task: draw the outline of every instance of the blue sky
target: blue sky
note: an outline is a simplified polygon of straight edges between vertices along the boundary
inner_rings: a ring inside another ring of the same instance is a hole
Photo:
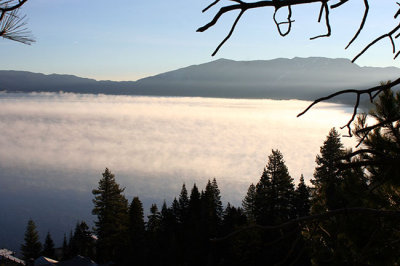
[[[398,7],[395,1],[391,0],[370,1],[370,14],[365,29],[354,45],[348,50],[343,49],[357,29],[362,17],[363,1],[351,1],[342,7],[331,12],[332,37],[309,41],[310,37],[326,32],[324,23],[318,24],[317,20],[319,9],[319,5],[310,5],[293,8],[293,17],[296,21],[291,34],[285,38],[279,37],[272,20],[272,9],[263,9],[250,11],[245,14],[232,37],[215,57],[211,57],[211,53],[227,33],[235,17],[231,15],[225,15],[218,25],[204,33],[197,33],[196,29],[209,21],[219,8],[215,7],[204,14],[200,11],[212,1],[206,0],[191,1],[185,0],[166,1],[162,0],[145,1],[119,0],[112,1],[98,0],[29,0],[22,10],[28,17],[28,26],[35,37],[37,42],[29,46],[2,39],[0,41],[1,56],[0,69],[26,70],[34,72],[70,74],[98,79],[123,80],[133,80],[190,65],[204,63],[221,57],[236,60],[247,60],[317,56],[352,58],[371,40],[393,28],[399,22],[392,19]],[[400,66],[399,61],[392,61],[391,47],[388,40],[384,40],[366,53],[357,63],[364,66]],[[286,11],[282,10],[281,16],[286,16]]]

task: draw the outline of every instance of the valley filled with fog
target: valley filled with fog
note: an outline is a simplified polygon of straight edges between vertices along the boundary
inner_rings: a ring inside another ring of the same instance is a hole
[[[0,100],[0,208],[5,215],[0,224],[0,245],[17,249],[22,241],[27,220],[31,218],[35,221],[41,233],[51,232],[58,246],[64,233],[68,234],[78,220],[85,220],[91,224],[92,195],[91,190],[96,187],[102,173],[107,166],[116,176],[117,183],[126,188],[125,193],[129,201],[136,195],[143,200],[146,213],[151,203],[161,204],[164,199],[169,203],[177,196],[183,183],[190,189],[195,182],[202,190],[208,179],[217,178],[225,205],[228,201],[238,207],[250,184],[258,181],[272,149],[278,149],[282,152],[290,173],[296,183],[302,173],[307,181],[312,177],[315,165],[315,156],[331,128],[346,124],[351,115],[351,109],[341,105],[322,103],[299,119],[295,116],[310,104],[306,101],[290,100],[262,100],[124,96],[77,94],[69,93],[9,93],[1,92]],[[346,147],[354,146],[354,141],[345,137],[344,142]]]

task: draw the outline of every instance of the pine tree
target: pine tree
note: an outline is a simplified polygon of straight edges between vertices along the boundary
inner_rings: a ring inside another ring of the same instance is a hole
[[[191,218],[192,222],[194,220],[197,220],[198,221],[201,215],[201,196],[197,187],[195,183],[191,191],[189,202],[189,214]]]
[[[272,150],[272,154],[269,158],[269,162],[267,166],[267,172],[271,178],[271,185],[273,196],[275,202],[274,211],[278,216],[280,221],[285,221],[293,218],[293,212],[294,208],[293,204],[294,190],[294,185],[293,180],[290,176],[287,168],[283,159],[283,155],[277,150]]]
[[[173,200],[171,208],[172,214],[175,218],[175,219],[178,223],[178,218],[180,215],[180,206],[178,201],[175,197],[174,200]]]
[[[254,223],[255,222],[256,212],[256,188],[254,184],[251,184],[249,187],[246,195],[242,202],[242,206],[245,214],[247,218],[250,223]]]
[[[227,206],[224,211],[223,215],[222,228],[223,235],[226,235],[234,231],[242,226],[246,224],[247,220],[246,216],[241,208],[236,208],[233,206],[228,202]]]
[[[134,242],[139,241],[139,242],[143,240],[145,228],[144,217],[143,208],[142,203],[138,197],[134,197],[129,207],[129,228],[131,239]]]
[[[392,90],[385,90],[380,94],[379,99],[374,102],[374,108],[370,110],[369,115],[373,117],[377,124],[383,125],[368,133],[367,137],[363,140],[363,145],[365,149],[375,151],[371,153],[363,153],[359,159],[364,162],[366,166],[368,182],[374,187],[375,194],[379,193],[382,197],[378,208],[391,208],[400,209],[400,203],[400,173],[400,123],[398,118],[400,117],[400,93],[398,90],[395,94]],[[367,127],[366,120],[366,116],[359,116],[355,130],[361,130]],[[357,136],[359,140],[365,136],[362,134]],[[394,121],[385,123],[385,121]]]
[[[255,204],[256,208],[256,223],[263,225],[278,225],[296,217],[295,204],[295,195],[293,179],[290,177],[287,166],[285,164],[282,153],[278,150],[272,150],[272,154],[268,156],[268,161],[259,182],[257,183],[256,188]],[[278,264],[285,260],[288,261],[297,257],[301,258],[302,246],[299,246],[302,237],[299,228],[295,225],[276,231],[264,231],[258,233],[263,246],[259,247],[253,251],[248,252],[254,252],[254,259],[258,264],[267,260],[272,265]],[[270,246],[266,243],[276,243]],[[282,238],[284,235],[284,241]]]
[[[150,214],[146,217],[148,217],[148,222],[147,220],[146,228],[148,247],[150,248],[148,257],[151,258],[146,265],[160,265],[160,257],[162,250],[160,249],[161,221],[161,215],[156,204],[152,204],[150,208]]]
[[[54,258],[55,253],[54,242],[51,237],[50,232],[48,232],[46,236],[43,248],[43,256],[50,258]]]
[[[310,190],[305,183],[303,175],[301,175],[299,184],[298,185],[295,191],[295,205],[297,216],[300,217],[308,216],[310,214],[311,202],[311,197]]]
[[[75,229],[74,234],[72,239],[73,245],[72,244],[73,247],[71,251],[73,257],[74,256],[79,255],[87,257],[92,257],[93,255],[94,243],[91,232],[89,229],[88,225],[83,221],[77,223]]]
[[[185,249],[187,253],[187,265],[204,265],[203,263],[205,251],[204,250],[204,238],[206,238],[205,233],[204,223],[202,220],[202,209],[201,195],[199,192],[198,188],[195,183],[191,190],[189,202],[189,224],[185,233]]]
[[[68,257],[71,258],[74,256],[76,256],[76,244],[73,238],[73,231],[71,230],[69,234],[68,245]]]
[[[181,260],[180,250],[183,244],[182,241],[178,241],[177,235],[180,233],[178,224],[177,219],[173,214],[172,208],[168,208],[165,199],[161,208],[160,217],[160,227],[157,240],[159,248],[158,254],[163,265],[177,265],[182,264],[177,262]]]
[[[160,225],[161,217],[160,213],[156,204],[152,204],[150,210],[150,215],[148,215],[147,230],[151,235],[156,235],[159,229],[160,229]]]
[[[210,237],[214,237],[217,235],[218,229],[221,224],[223,211],[220,193],[217,183],[215,177],[212,182],[209,179],[201,198],[202,206],[202,218],[205,225],[206,225],[207,231]]]
[[[23,256],[24,260],[35,259],[40,256],[41,252],[42,246],[39,240],[39,235],[35,224],[33,220],[29,220],[27,226],[24,238],[24,243],[21,247],[21,252]]]
[[[123,194],[124,188],[120,188],[119,184],[116,183],[115,176],[106,168],[102,178],[100,179],[98,188],[93,190],[92,192],[95,197],[93,200],[94,206],[92,214],[97,215],[97,221],[95,221],[95,231],[98,237],[97,246],[97,254],[99,262],[105,262],[111,260],[116,261],[119,257],[119,253],[127,246],[128,216],[128,202]]]
[[[70,258],[69,248],[66,236],[66,234],[64,233],[62,249],[62,260],[68,260],[66,259]]]
[[[286,165],[283,159],[283,156],[279,150],[272,150],[272,154],[268,158],[268,162],[261,178],[256,187],[256,197],[255,201],[257,210],[256,218],[258,223],[263,224],[277,224],[288,220],[294,217],[294,185],[293,180],[290,176]]]
[[[262,175],[259,181],[256,185],[256,193],[254,201],[255,207],[255,218],[257,223],[262,225],[270,223],[270,221],[272,218],[271,216],[269,203],[273,201],[271,190],[272,190],[270,177],[267,172],[266,168],[264,168]]]
[[[314,173],[314,179],[310,182],[315,186],[312,189],[312,200],[311,213],[316,214],[351,206],[355,204],[362,203],[366,191],[363,187],[363,170],[355,168],[350,170],[342,170],[339,166],[343,159],[346,153],[340,140],[340,136],[334,128],[330,130],[326,139],[320,149],[320,155],[317,155],[316,160],[317,166]],[[332,265],[341,264],[344,260],[349,265],[364,265],[357,260],[358,255],[364,252],[365,243],[369,241],[370,229],[377,223],[375,221],[371,223],[370,217],[362,217],[356,215],[336,216],[332,219],[328,219],[321,221],[315,231],[311,236],[312,255],[314,263],[318,265],[323,264],[329,259]]]
[[[183,184],[182,187],[178,201],[179,203],[179,214],[178,219],[180,223],[184,223],[187,221],[188,215],[189,202],[188,193],[185,184]]]
[[[223,212],[223,208],[221,200],[221,194],[215,177],[214,179],[213,177],[212,186],[214,200],[214,204],[216,209],[216,213],[220,220],[221,219],[222,219]]]
[[[382,124],[377,128],[371,131],[362,131],[368,127],[365,115],[359,115],[354,132],[359,141],[363,140],[359,155],[353,157],[351,161],[344,162],[352,166],[350,170],[340,173],[342,178],[337,180],[335,189],[340,198],[340,207],[360,207],[387,210],[400,210],[400,184],[398,176],[400,176],[400,158],[399,154],[400,146],[400,124],[398,118],[400,114],[400,93],[394,93],[389,90],[385,90],[380,95],[378,100],[374,102],[374,107],[369,113],[374,119],[373,124]],[[314,260],[317,265],[329,260],[334,264],[339,264],[344,261],[349,265],[397,265],[400,261],[398,256],[400,232],[398,219],[390,217],[348,214],[344,216],[335,217],[335,219],[327,220],[319,225],[324,229],[315,231],[313,240]]]
[[[134,197],[129,207],[129,247],[130,245],[128,258],[129,262],[126,264],[137,265],[145,265],[145,227],[143,206],[142,203],[138,197]]]
[[[341,142],[339,133],[333,128],[332,128],[320,149],[320,155],[317,155],[316,160],[317,166],[314,175],[314,179],[310,181],[314,185],[313,206],[313,212],[319,212],[336,209],[343,206],[343,202],[340,195],[340,185],[343,180],[343,176],[344,172],[339,169],[338,163],[345,153],[345,151]]]
[[[178,225],[177,217],[174,216],[172,208],[173,207],[169,208],[168,209],[166,201],[164,200],[161,210],[160,215],[160,230],[165,233],[165,232],[170,231],[176,231],[177,229],[177,223]]]

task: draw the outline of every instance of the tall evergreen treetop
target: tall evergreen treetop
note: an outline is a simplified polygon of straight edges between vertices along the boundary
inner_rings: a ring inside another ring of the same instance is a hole
[[[301,175],[299,184],[298,185],[295,191],[295,202],[296,212],[298,217],[308,216],[310,214],[311,202],[311,197],[310,190],[304,181],[304,177],[305,176]]]
[[[213,219],[220,221],[222,220],[223,210],[221,199],[220,191],[218,187],[216,179],[214,178],[212,182],[209,179],[204,192],[204,199],[207,205],[208,209],[209,215],[213,217]]]
[[[259,224],[264,224],[269,223],[271,218],[270,212],[270,203],[272,202],[271,183],[270,177],[267,172],[266,168],[264,168],[262,175],[259,181],[256,185],[255,206],[255,214],[256,222]]]
[[[64,233],[62,249],[62,260],[68,260],[66,259],[70,258],[69,246],[68,245],[66,234]]]
[[[189,219],[193,224],[194,222],[198,223],[201,216],[201,195],[195,183],[192,188],[189,200]]]
[[[117,253],[121,251],[120,245],[125,245],[127,240],[128,220],[128,202],[123,194],[124,188],[120,188],[115,179],[115,176],[106,168],[99,182],[98,188],[93,190],[92,192],[95,197],[93,200],[94,206],[92,214],[97,215],[97,221],[95,221],[95,231],[98,237],[97,248],[98,259],[102,262],[119,259]]]
[[[217,215],[222,218],[223,212],[223,210],[221,198],[221,193],[218,186],[216,179],[217,178],[213,178],[212,184],[213,192],[214,201],[216,208]]]
[[[242,206],[245,214],[247,218],[250,222],[255,222],[256,212],[256,188],[254,184],[251,184],[249,187],[246,195],[242,202]]]
[[[76,224],[74,232],[73,237],[70,244],[71,250],[71,255],[74,256],[79,255],[91,257],[93,256],[94,241],[92,237],[92,233],[89,229],[89,226],[83,221],[81,221]]]
[[[276,200],[274,209],[279,213],[278,215],[284,220],[290,219],[292,215],[293,209],[294,183],[293,179],[290,176],[282,154],[279,150],[272,150],[272,154],[269,156],[269,160],[267,166],[267,174],[270,174],[272,192],[275,200]]]
[[[186,188],[185,184],[183,184],[181,190],[179,198],[179,201],[178,199],[181,208],[184,209],[186,209],[188,207],[189,203],[188,193]]]
[[[344,156],[345,152],[343,145],[340,139],[340,135],[335,128],[332,128],[329,133],[326,139],[320,149],[320,154],[316,156],[316,162],[318,166],[316,167],[314,175],[315,180],[311,181],[315,185],[320,183],[341,178],[340,172],[337,166],[337,163],[340,158]]]
[[[179,222],[183,223],[187,221],[188,215],[189,202],[188,193],[185,184],[183,184],[181,190],[178,201],[179,203],[179,214],[178,218]]]
[[[345,151],[341,142],[339,133],[333,128],[332,128],[320,149],[320,154],[316,156],[316,160],[317,166],[314,173],[314,179],[310,181],[314,186],[314,195],[313,197],[315,202],[313,206],[314,211],[320,212],[319,211],[336,209],[342,205],[340,198],[340,183],[342,182],[344,173],[338,166],[341,157],[345,156]]]
[[[43,248],[43,256],[50,258],[54,258],[55,252],[54,242],[51,236],[49,231],[46,236]]]
[[[161,216],[161,215],[156,204],[152,204],[150,210],[150,215],[148,215],[147,230],[149,232],[154,234],[157,233],[160,228]]]
[[[100,227],[106,225],[111,221],[115,220],[115,217],[121,216],[121,212],[126,213],[127,207],[127,200],[123,194],[125,188],[120,188],[119,184],[116,183],[115,177],[107,167],[102,175],[104,178],[100,179],[98,188],[93,190],[92,192],[95,196],[93,202],[95,206],[93,210],[92,209],[92,214],[97,215],[99,219],[95,223],[98,228],[100,236],[101,236],[102,231]]]
[[[290,177],[287,166],[285,164],[282,153],[278,150],[272,150],[271,154],[268,158],[268,162],[260,179],[256,187],[256,196],[255,203],[257,211],[256,216],[257,222],[261,224],[272,224],[281,222],[292,218],[294,209],[293,205],[294,193],[294,186],[293,179]]]
[[[130,233],[133,238],[137,237],[142,236],[145,230],[144,216],[143,207],[142,203],[138,197],[134,197],[129,207],[129,227]]]
[[[41,252],[42,246],[39,240],[39,235],[35,224],[33,220],[29,220],[27,226],[24,238],[24,243],[21,247],[21,252],[23,256],[24,260],[35,259],[41,255]]]
[[[127,250],[128,254],[125,255],[128,257],[124,264],[131,265],[145,265],[145,257],[146,251],[145,253],[146,248],[145,241],[145,227],[143,206],[141,201],[140,201],[139,197],[134,197],[131,202],[129,209],[129,249]]]
[[[218,229],[221,224],[223,213],[223,209],[221,200],[220,191],[217,184],[215,177],[212,182],[208,180],[206,187],[201,197],[202,207],[202,214],[203,222],[205,222],[208,232],[212,236],[216,236]]]
[[[171,208],[172,214],[175,218],[179,217],[180,213],[180,206],[178,200],[175,198],[177,197],[175,197],[172,203]]]
[[[168,208],[167,205],[166,201],[164,200],[162,205],[160,214],[161,230],[163,231],[167,231],[174,221],[172,218],[172,209]]]
[[[200,198],[201,196],[199,191],[195,183],[192,188],[189,200],[189,207],[192,211],[194,209],[198,210],[200,207]]]

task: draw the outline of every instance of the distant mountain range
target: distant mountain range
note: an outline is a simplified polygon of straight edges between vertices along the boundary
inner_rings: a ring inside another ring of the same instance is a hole
[[[251,98],[288,99],[312,100],[338,90],[354,88],[358,89],[377,85],[382,81],[392,80],[400,76],[400,69],[393,67],[382,68],[374,67],[361,67],[346,59],[333,59],[317,57],[287,59],[281,58],[270,60],[248,61],[237,61],[222,59],[198,65],[194,65],[134,81],[117,82],[113,81],[100,81],[68,75],[53,74],[49,75],[20,71],[0,71],[0,90],[6,90],[12,92],[31,92],[35,91],[50,92],[99,93],[121,95],[183,96],[200,97]],[[354,100],[347,97],[338,99],[343,102]]]

